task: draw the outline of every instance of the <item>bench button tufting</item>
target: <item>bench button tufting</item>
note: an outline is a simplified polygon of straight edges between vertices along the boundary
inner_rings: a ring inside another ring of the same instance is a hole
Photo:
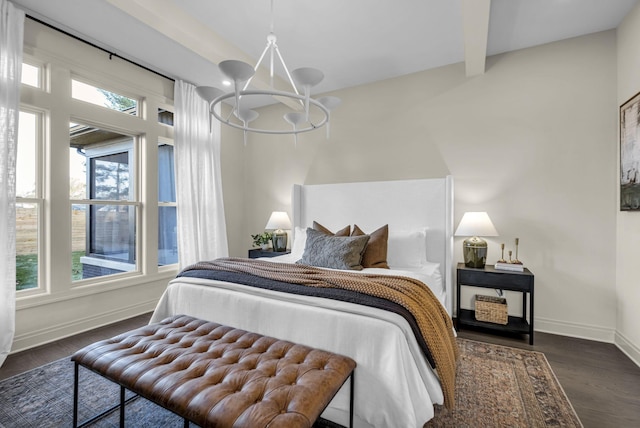
[[[113,352],[103,352],[102,358],[112,365],[123,362],[128,355],[143,354],[139,360],[145,363],[131,365],[126,376],[115,375],[115,382],[135,392],[154,396],[163,402],[163,406],[181,416],[192,418],[192,422],[201,426],[218,426],[225,418],[224,412],[213,411],[209,400],[192,400],[185,402],[179,397],[172,397],[168,390],[188,386],[195,393],[210,394],[218,399],[228,398],[230,404],[229,409],[235,407],[247,409],[256,404],[256,410],[248,411],[239,427],[252,428],[265,426],[261,418],[267,411],[272,417],[280,413],[290,423],[290,417],[303,418],[308,423],[317,417],[355,368],[355,362],[349,358],[314,350],[288,342],[247,333],[233,328],[197,320],[190,317],[180,316],[162,325],[145,326],[145,337],[139,338],[139,329],[125,334]],[[161,382],[131,383],[129,379],[150,375],[155,368],[162,372],[163,378]],[[89,360],[83,360],[82,350],[73,355],[72,360],[105,376],[105,372]],[[265,400],[277,388],[282,388],[278,398]],[[280,410],[271,407],[275,402],[279,402]],[[251,352],[240,351],[250,345]],[[180,328],[181,323],[190,326],[185,328]],[[246,384],[246,394],[241,394]],[[146,343],[143,348],[135,346]],[[296,388],[302,384],[307,388]],[[260,403],[267,406],[262,410]]]

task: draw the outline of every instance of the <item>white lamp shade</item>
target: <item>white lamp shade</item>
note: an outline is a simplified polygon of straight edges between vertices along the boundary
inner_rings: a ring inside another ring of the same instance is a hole
[[[207,86],[200,86],[196,88],[196,93],[202,98],[210,104],[213,100],[223,94],[225,92],[215,87]]]
[[[484,236],[489,237],[494,236],[498,236],[498,233],[486,212],[466,212],[461,220],[455,233],[455,236]]]
[[[284,119],[289,123],[293,125],[294,125],[294,129],[295,129],[297,125],[304,122],[305,121],[305,117],[304,113],[298,112],[289,112],[285,114],[284,115]]]
[[[324,106],[330,111],[336,107],[341,103],[341,99],[337,97],[331,96],[325,96],[317,99],[317,101],[324,105]]]
[[[234,113],[236,117],[237,117],[245,123],[248,123],[256,119],[259,115],[259,113],[254,110],[241,108],[239,111],[237,109]]]
[[[303,87],[309,88],[315,86],[323,80],[324,76],[323,72],[317,69],[309,67],[305,67],[296,69],[291,72],[291,76],[295,83]]]
[[[219,68],[224,75],[230,79],[237,83],[247,81],[253,76],[255,72],[254,68],[250,65],[242,61],[236,60],[227,60],[221,62],[218,64]]]
[[[265,227],[266,230],[272,230],[291,229],[291,222],[287,212],[283,212],[273,211]]]

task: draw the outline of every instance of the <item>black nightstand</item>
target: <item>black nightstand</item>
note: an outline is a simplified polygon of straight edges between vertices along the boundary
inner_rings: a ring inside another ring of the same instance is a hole
[[[521,272],[498,270],[487,264],[484,269],[467,268],[462,262],[457,265],[456,311],[457,317],[456,327],[459,331],[463,327],[480,327],[489,330],[529,335],[529,344],[533,346],[534,338],[534,275],[526,268]],[[522,293],[522,318],[509,315],[507,325],[503,325],[475,320],[475,310],[461,309],[460,294],[462,285],[494,289],[517,291]],[[527,299],[529,303],[528,320],[527,319]]]
[[[271,249],[264,250],[260,249],[250,249],[248,252],[248,258],[255,259],[253,258],[268,257],[274,257],[288,254],[291,252],[289,250],[280,252],[276,252]]]

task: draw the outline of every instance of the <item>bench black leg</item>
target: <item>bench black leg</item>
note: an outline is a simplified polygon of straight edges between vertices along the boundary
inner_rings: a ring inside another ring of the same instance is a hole
[[[126,393],[125,387],[121,386],[120,387],[120,427],[123,428],[125,427],[125,403],[126,405],[125,398],[125,391]]]
[[[355,383],[354,378],[355,374],[355,370],[353,370],[350,376],[350,409],[349,424],[349,428],[353,428],[354,406],[354,391]]]
[[[109,414],[113,412],[119,407],[120,413],[120,427],[124,427],[125,421],[125,405],[139,397],[136,393],[127,399],[125,397],[126,389],[124,386],[120,386],[120,403],[111,407],[99,414],[94,416],[90,419],[79,424],[78,422],[79,414],[79,363],[74,362],[74,387],[73,410],[73,428],[83,428],[91,424]]]
[[[79,371],[77,362],[74,362],[74,387],[73,410],[73,428],[76,428],[78,425],[78,373]]]

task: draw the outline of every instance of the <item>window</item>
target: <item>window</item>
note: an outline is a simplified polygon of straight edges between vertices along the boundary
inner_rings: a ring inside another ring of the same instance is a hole
[[[120,94],[103,89],[78,80],[72,79],[72,97],[76,99],[80,100],[111,109],[128,114],[137,115],[138,109],[138,101]]]
[[[39,37],[25,37],[17,174],[17,298],[17,309],[52,304],[69,301],[95,293],[109,292],[109,299],[92,299],[99,313],[113,314],[149,305],[149,291],[165,288],[167,278],[175,276],[177,257],[175,221],[176,207],[173,180],[172,122],[173,82],[129,63],[111,60],[102,52],[35,22],[27,21],[25,30]],[[67,307],[88,317],[93,316],[70,301]],[[126,287],[144,287],[145,292],[129,292]]]
[[[70,197],[72,204],[72,238],[73,246],[72,277],[74,281],[126,272],[136,271],[136,233],[137,201],[135,195],[135,138],[116,132],[77,123],[73,123],[70,129]]]
[[[158,123],[160,123],[169,126],[173,126],[174,117],[173,112],[170,111],[164,108],[158,108]]]
[[[29,111],[22,109],[19,118],[18,142],[16,166],[17,175],[16,184],[16,290],[27,290],[39,287],[40,263],[40,244],[39,235],[42,204],[39,174],[39,161],[40,157],[38,149],[41,141],[42,114],[34,111]]]
[[[21,83],[27,85],[32,86],[38,88],[42,87],[41,71],[41,67],[29,63],[23,62],[22,64],[22,68]]]
[[[160,143],[158,147],[158,241],[158,265],[163,265],[174,264],[178,262],[177,251],[177,216],[175,182],[174,159],[174,149],[173,145]]]

